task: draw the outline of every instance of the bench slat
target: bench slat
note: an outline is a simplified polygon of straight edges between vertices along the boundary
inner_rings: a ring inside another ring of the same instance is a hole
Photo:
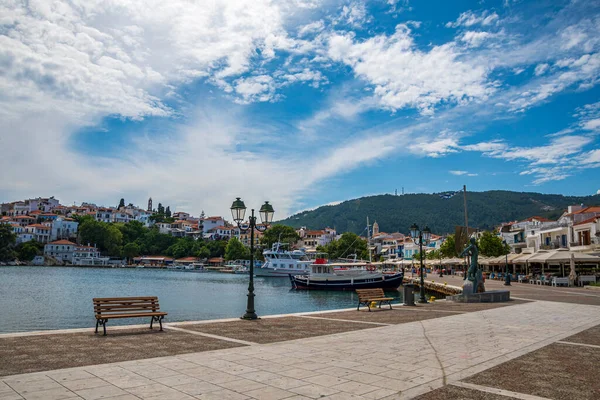
[[[164,316],[168,314],[164,312],[153,313],[155,312],[150,312],[148,313],[126,314],[118,314],[100,315],[96,315],[97,320],[98,319],[104,319],[125,318],[149,317],[156,316]]]
[[[101,302],[122,301],[136,301],[140,300],[145,301],[152,301],[152,300],[156,301],[159,299],[155,296],[150,296],[152,297],[125,297],[103,298],[93,298],[94,303],[95,302]]]

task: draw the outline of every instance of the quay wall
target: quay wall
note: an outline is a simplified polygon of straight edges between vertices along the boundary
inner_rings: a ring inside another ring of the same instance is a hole
[[[443,277],[441,282],[430,281],[424,280],[424,286],[426,290],[437,292],[448,296],[460,294],[462,293],[462,288],[457,286],[449,285],[443,281]],[[404,284],[413,284],[420,287],[420,278],[413,278],[405,277],[403,281]]]

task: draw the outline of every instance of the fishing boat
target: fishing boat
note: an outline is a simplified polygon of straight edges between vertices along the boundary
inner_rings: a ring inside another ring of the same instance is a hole
[[[308,273],[310,266],[314,261],[308,258],[304,250],[290,250],[285,248],[289,244],[275,242],[270,250],[262,251],[266,262],[262,265],[254,268],[255,276],[268,277],[286,277],[292,274],[301,274]]]
[[[302,290],[350,290],[376,288],[391,289],[396,289],[402,284],[404,273],[400,272],[392,274],[385,274],[377,270],[375,267],[365,266],[344,269],[336,268],[335,264],[321,264],[315,263],[310,266],[310,271],[308,274],[298,275],[289,274],[289,278],[293,289]]]

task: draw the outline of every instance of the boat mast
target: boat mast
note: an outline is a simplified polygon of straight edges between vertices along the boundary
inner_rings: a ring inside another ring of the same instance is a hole
[[[368,246],[369,262],[372,262],[372,256],[370,247],[370,229],[369,218],[367,215],[367,242]]]

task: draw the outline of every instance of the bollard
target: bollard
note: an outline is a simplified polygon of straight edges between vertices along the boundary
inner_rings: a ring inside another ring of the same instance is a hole
[[[411,284],[404,284],[403,287],[403,305],[408,306],[415,306],[414,297],[414,293],[415,285]]]

